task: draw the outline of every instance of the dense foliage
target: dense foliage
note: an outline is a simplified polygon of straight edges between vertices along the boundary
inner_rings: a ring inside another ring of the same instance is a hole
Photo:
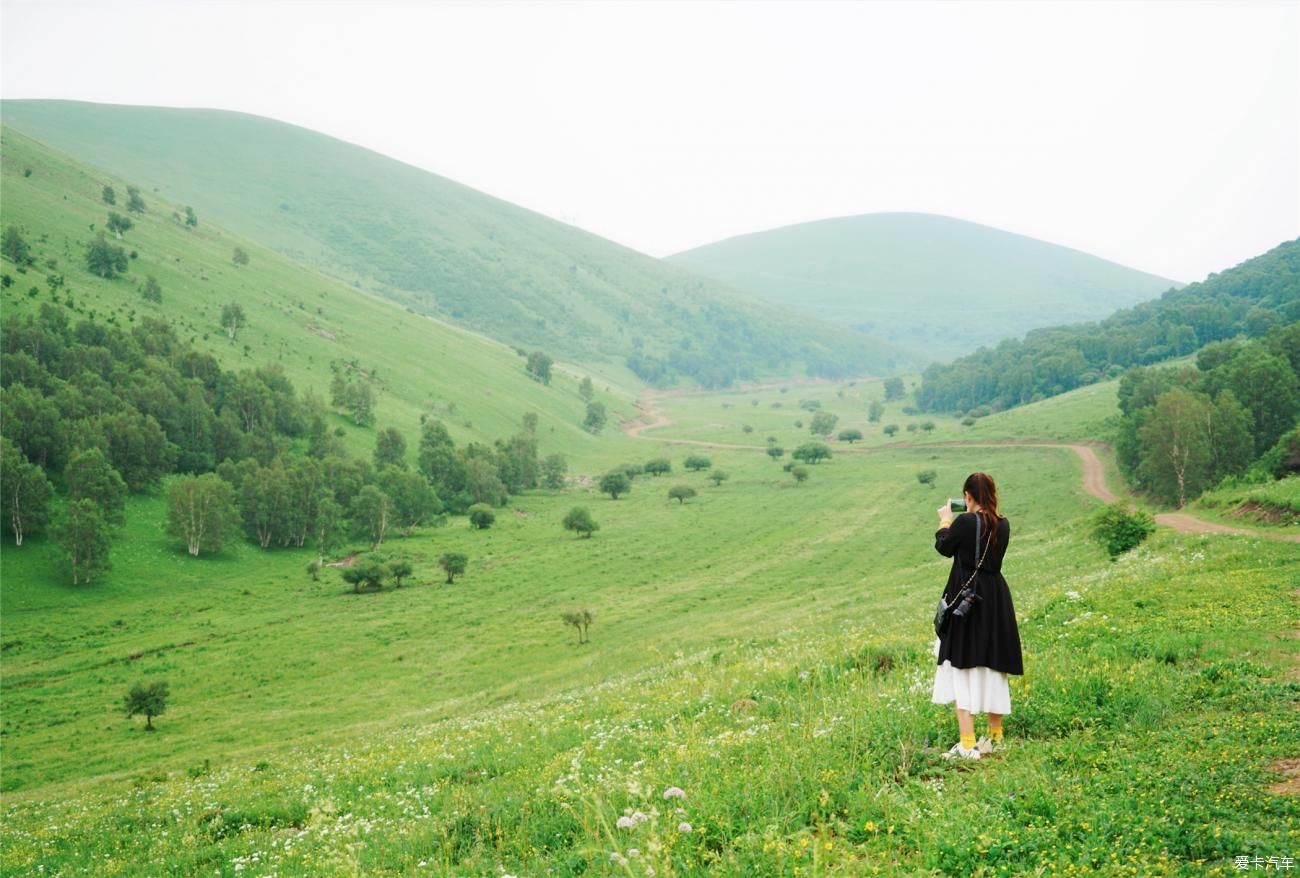
[[[526,432],[503,441],[457,448],[441,422],[424,422],[415,468],[407,470],[405,440],[392,428],[377,433],[374,463],[345,455],[322,402],[299,396],[279,366],[225,371],[212,356],[182,341],[171,324],[146,317],[129,330],[88,320],[72,323],[66,308],[46,302],[35,316],[7,318],[0,344],[0,407],[6,415],[3,440],[5,523],[17,543],[48,525],[56,487],[61,487],[68,502],[58,529],[75,582],[107,570],[111,527],[122,523],[125,494],[153,492],[168,477],[169,532],[193,555],[220,550],[224,541],[240,530],[261,548],[311,546],[321,555],[350,532],[378,546],[392,531],[407,536],[418,526],[439,521],[443,511],[463,512],[474,503],[503,504],[507,496],[538,485],[541,474],[535,436]],[[369,381],[355,366],[335,370],[344,391],[337,402],[358,422],[371,423]],[[549,461],[549,471],[563,473],[563,459]]]
[[[1256,480],[1279,478],[1300,470],[1300,323],[1274,328],[1261,340],[1221,342],[1206,346],[1198,355],[1195,367],[1134,367],[1122,377],[1119,388],[1120,426],[1115,448],[1121,467],[1132,483],[1160,499],[1180,506],[1226,478],[1248,474]]]
[[[1010,339],[991,349],[985,348],[947,365],[930,365],[916,394],[918,405],[925,410],[964,411],[984,404],[1000,409],[1038,400],[1120,374],[1127,367],[1149,364],[1193,353],[1206,344],[1241,336],[1260,338],[1275,326],[1300,320],[1300,240],[1287,242],[1262,255],[1204,281],[1166,292],[1162,298],[1120,311],[1103,321],[1031,331],[1022,340]]]

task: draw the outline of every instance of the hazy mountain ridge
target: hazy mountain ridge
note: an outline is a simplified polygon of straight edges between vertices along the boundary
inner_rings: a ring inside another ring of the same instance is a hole
[[[5,123],[76,158],[125,176],[150,181],[169,200],[189,204],[227,227],[295,259],[422,312],[444,317],[516,345],[542,348],[569,359],[624,364],[629,357],[641,378],[664,383],[686,374],[703,384],[724,384],[736,378],[804,371],[829,375],[887,371],[906,362],[894,349],[848,330],[774,308],[726,286],[355,145],[273,120],[223,111],[125,107],[51,101],[5,101]]]
[[[1176,285],[1174,281],[1132,269],[1073,249],[959,219],[919,213],[883,213],[821,220],[735,237],[673,255],[668,260],[767,299],[929,353],[933,359],[938,345],[948,354],[960,354],[1037,327],[1102,318],[1118,308],[1134,305]]]

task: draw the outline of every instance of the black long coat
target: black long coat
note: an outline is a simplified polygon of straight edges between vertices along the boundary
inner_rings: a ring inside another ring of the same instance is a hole
[[[954,668],[984,667],[1014,675],[1024,674],[1021,646],[1011,594],[1001,570],[1010,534],[1009,520],[1000,517],[995,541],[988,550],[972,584],[981,600],[966,617],[954,617],[941,637],[937,665],[949,660]],[[935,535],[935,550],[953,560],[943,598],[950,603],[971,575],[985,550],[988,534],[979,522],[976,514],[968,512],[957,515],[950,528],[940,528]]]

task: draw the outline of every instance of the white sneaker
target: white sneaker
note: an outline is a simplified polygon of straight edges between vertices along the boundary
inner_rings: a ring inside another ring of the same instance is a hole
[[[994,753],[999,753],[1005,749],[1005,744],[1001,741],[995,742],[986,736],[982,736],[977,741],[976,748],[981,754],[986,755]]]
[[[946,759],[958,759],[977,760],[981,758],[981,753],[978,747],[972,748],[963,748],[959,740],[949,751],[941,755]]]

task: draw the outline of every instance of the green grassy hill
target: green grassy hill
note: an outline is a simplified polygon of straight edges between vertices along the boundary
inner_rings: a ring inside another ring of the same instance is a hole
[[[279,363],[298,389],[329,399],[330,362],[354,360],[376,376],[380,389],[376,407],[377,427],[397,426],[414,448],[421,414],[443,419],[458,441],[488,441],[515,433],[526,410],[539,413],[541,448],[599,460],[616,455],[620,436],[594,437],[581,428],[585,407],[577,382],[590,371],[560,364],[549,388],[527,377],[522,357],[506,345],[423,316],[314,272],[223,228],[201,214],[198,228],[189,229],[172,214],[181,208],[152,193],[149,178],[120,178],[86,167],[8,128],[2,130],[4,158],[0,187],[4,226],[18,226],[35,249],[36,265],[21,272],[6,259],[3,269],[15,282],[0,293],[5,318],[35,311],[42,303],[57,302],[67,307],[70,320],[91,319],[127,326],[148,316],[175,323],[182,338],[214,354],[227,369]],[[108,281],[91,274],[85,267],[84,246],[105,223],[109,210],[123,212],[128,184],[143,189],[148,207],[119,243],[138,254],[123,277]],[[630,415],[632,389],[594,372],[596,391],[615,417]],[[358,429],[340,415],[336,423],[352,452],[369,458],[375,431]],[[222,307],[238,303],[248,315],[248,324],[231,344],[219,321]],[[149,275],[156,276],[163,290],[161,303],[146,302],[140,289]],[[114,185],[119,205],[110,208],[100,197],[104,184]],[[247,266],[233,265],[231,256],[236,245],[251,255]]]
[[[276,121],[231,112],[100,105],[54,101],[4,101],[5,124],[89,164],[147,184],[157,197],[195,208],[199,215],[299,262],[425,314],[436,315],[510,343],[609,368],[621,368],[630,357],[640,376],[660,383],[686,378],[717,386],[738,377],[806,372],[835,375],[884,373],[908,361],[889,346],[844,329],[771,306],[705,278],[357,146]]]
[[[1152,298],[1176,282],[1132,269],[1075,250],[958,219],[915,213],[884,213],[823,220],[735,237],[676,254],[669,261],[804,313],[860,329],[921,353],[927,361],[948,359],[1033,328],[1101,318],[1115,310]]]

